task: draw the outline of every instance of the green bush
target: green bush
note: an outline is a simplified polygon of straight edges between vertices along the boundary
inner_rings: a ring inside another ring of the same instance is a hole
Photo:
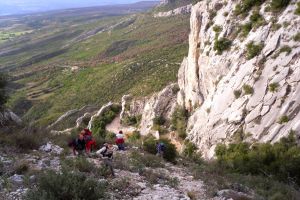
[[[241,95],[242,91],[241,93],[241,90],[234,90],[234,95],[237,100]]]
[[[288,5],[290,2],[290,0],[272,0],[270,4],[270,7],[271,11],[275,11],[276,12],[281,10],[288,6]]]
[[[295,13],[296,15],[300,15],[300,2],[297,3],[297,9],[296,7]]]
[[[221,39],[216,39],[214,43],[214,50],[217,51],[217,54],[221,55],[223,52],[224,51],[229,49],[232,43],[229,39],[225,38],[219,38]]]
[[[279,124],[283,124],[288,122],[289,121],[289,117],[285,115],[284,115],[280,117],[278,121]]]
[[[258,44],[256,44],[252,41],[250,42],[246,45],[246,49],[247,59],[251,59],[258,55],[261,51],[263,49],[263,45],[262,43]]]
[[[253,94],[254,90],[253,89],[250,85],[245,84],[244,86],[243,84],[243,88],[244,92],[246,95]]]
[[[105,128],[107,124],[111,123],[113,120],[117,115],[120,111],[120,106],[114,105],[112,106],[100,116],[96,118],[93,124],[92,129],[93,134],[96,135],[100,136],[103,138],[105,138],[107,133],[106,132]]]
[[[63,160],[62,164],[64,169],[70,171],[76,170],[76,171],[89,173],[95,171],[96,167],[91,163],[84,157],[80,157],[73,159],[69,159]]]
[[[177,106],[173,114],[172,113],[171,121],[171,125],[172,129],[177,131],[177,134],[179,138],[185,139],[186,135],[186,130],[187,124],[188,114],[187,110],[181,107]]]
[[[259,11],[255,10],[257,11],[254,11],[250,17],[251,27],[256,28],[257,28],[264,24],[265,22],[265,21],[262,15],[259,14]]]
[[[256,6],[260,6],[265,0],[242,0],[241,3],[237,4],[234,10],[234,13],[235,15],[246,14],[252,9],[252,7]]]
[[[136,116],[125,116],[123,120],[122,119],[122,123],[128,126],[137,126],[140,122],[142,116],[140,115]]]
[[[285,45],[281,47],[279,51],[279,54],[285,52],[286,52],[286,55],[289,55],[291,53],[292,49],[290,46],[286,45]]]
[[[268,143],[258,144],[251,145],[247,143],[243,143],[231,144],[227,147],[227,146],[221,144],[217,146],[215,151],[217,158],[219,164],[232,172],[236,172],[244,174],[260,175],[267,176],[274,176],[279,180],[288,182],[292,180],[298,184],[300,184],[300,149],[297,144],[295,136],[291,133],[288,137],[282,138],[279,142],[272,144]]]
[[[38,179],[37,187],[28,192],[25,199],[32,200],[58,200],[91,199],[101,199],[105,198],[105,189],[106,189],[105,185],[101,184],[95,180],[87,178],[88,177],[84,175],[79,173],[68,172],[64,171],[62,173],[58,173],[51,171],[43,172]]]
[[[162,116],[158,116],[154,118],[153,121],[154,125],[160,125],[158,126],[163,125],[164,125],[166,121],[164,117]]]
[[[217,33],[220,33],[222,31],[222,27],[217,25],[216,24],[213,28],[213,31]]]
[[[195,144],[187,140],[184,143],[184,147],[183,154],[184,156],[191,159],[195,162],[199,164],[200,163],[202,163],[202,159],[201,154],[200,154],[196,152],[198,148],[197,147]]]
[[[269,84],[269,88],[268,86],[270,92],[276,92],[278,87],[279,87],[279,84],[276,82]]]
[[[156,147],[156,143],[159,142],[163,142],[165,145],[164,159],[170,162],[174,162],[176,158],[177,154],[176,148],[175,145],[170,142],[171,141],[167,139],[163,139],[157,140],[152,136],[145,138],[143,142],[143,149],[148,152],[152,154],[156,154],[157,152]]]
[[[253,23],[249,22],[247,23],[246,23],[242,25],[241,25],[240,29],[241,31],[241,35],[242,37],[246,37],[248,35],[252,28],[252,24]]]
[[[294,38],[294,41],[300,42],[300,32],[298,32],[298,33],[294,35],[293,40]]]
[[[140,139],[141,137],[141,135],[139,131],[133,131],[133,133],[132,134],[128,136],[128,141],[130,142],[134,142]]]
[[[0,74],[0,109],[3,109],[4,106],[7,101],[8,97],[6,93],[6,89],[5,89],[7,82],[6,77],[8,77],[3,74]]]

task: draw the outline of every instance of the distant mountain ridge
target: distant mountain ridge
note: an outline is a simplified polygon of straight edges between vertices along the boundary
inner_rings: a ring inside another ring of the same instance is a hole
[[[112,1],[108,0],[102,1],[93,0],[79,1],[66,0],[62,1],[56,0],[49,1],[41,0],[31,0],[30,2],[26,2],[23,0],[11,0],[13,1],[1,2],[0,3],[0,16],[10,15],[23,14],[27,14],[32,13],[49,11],[66,9],[75,8],[80,8],[98,6],[116,5],[121,4],[131,4],[135,3],[144,4],[146,3],[155,5],[159,1],[149,1],[127,0],[118,0]]]

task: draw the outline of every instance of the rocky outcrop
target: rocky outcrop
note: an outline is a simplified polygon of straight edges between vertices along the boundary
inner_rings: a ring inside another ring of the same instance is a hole
[[[13,125],[13,126],[17,125],[18,126],[22,125],[22,121],[16,114],[11,111],[12,110],[6,109],[8,110],[5,110],[1,112],[0,113],[0,128]]]
[[[153,126],[153,121],[155,117],[163,117],[168,120],[171,116],[171,114],[174,109],[176,105],[177,89],[177,84],[171,84],[164,89],[160,92],[155,94],[149,98],[136,99],[132,99],[131,97],[127,95],[122,98],[122,104],[121,121],[127,116],[136,116],[141,115],[141,121],[139,127],[139,129],[142,135],[155,134],[155,131],[152,130]]]
[[[155,14],[154,13],[154,17],[158,18],[159,17],[168,17],[178,15],[182,15],[191,13],[192,4],[188,4],[190,5],[183,6],[166,12],[159,12]]]
[[[191,28],[189,39],[189,54],[183,61],[178,74],[178,82],[180,89],[177,100],[178,104],[186,107],[191,113],[188,124],[188,138],[198,145],[203,154],[207,158],[213,157],[216,144],[233,142],[237,131],[242,131],[242,140],[250,142],[275,142],[293,131],[300,135],[300,95],[300,77],[300,42],[293,39],[300,29],[300,17],[294,14],[296,7],[295,0],[290,3],[282,12],[275,14],[271,12],[266,12],[267,2],[262,5],[259,11],[264,21],[261,25],[252,29],[244,39],[235,29],[241,25],[249,22],[249,18],[236,17],[233,12],[235,7],[240,1],[229,1],[225,4],[221,4],[216,0],[211,1],[202,1],[193,6],[190,20]],[[231,47],[218,54],[214,49],[214,42],[222,37],[231,40]],[[263,46],[262,51],[257,50],[255,55],[247,58],[250,42]],[[274,23],[281,24],[279,28],[274,28]],[[215,26],[219,29],[217,34]],[[252,10],[249,15],[253,14]]]

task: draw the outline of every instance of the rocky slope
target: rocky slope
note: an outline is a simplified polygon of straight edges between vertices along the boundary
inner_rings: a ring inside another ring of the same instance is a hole
[[[253,7],[249,12],[244,13],[245,17],[236,16],[235,6],[240,5],[244,2],[227,0],[227,4],[214,0],[212,1],[202,1],[193,6],[190,20],[191,30],[189,38],[189,52],[188,57],[184,59],[178,74],[180,91],[178,97],[178,103],[192,112],[188,124],[188,138],[199,146],[205,157],[209,158],[213,157],[215,145],[223,142],[228,143],[234,141],[237,137],[242,140],[252,142],[274,142],[287,135],[291,130],[299,134],[300,129],[299,96],[300,86],[299,82],[300,46],[299,39],[300,17],[294,13],[297,7],[296,1],[291,1],[288,6],[277,12],[268,11],[269,0],[262,4],[256,12]],[[217,46],[225,37],[232,47],[226,49],[222,52],[217,52]],[[243,35],[243,28],[239,31],[239,27],[251,22],[253,27],[247,30],[250,32]],[[262,23],[256,24],[255,17],[259,18]]]
[[[155,14],[154,13],[154,17],[168,17],[176,15],[187,14],[189,14],[191,12],[192,4],[188,4],[190,5],[183,6],[169,11],[163,12],[159,12]]]

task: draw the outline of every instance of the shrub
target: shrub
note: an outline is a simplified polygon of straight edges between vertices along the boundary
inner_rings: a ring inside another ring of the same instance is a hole
[[[136,116],[126,116],[122,121],[122,123],[128,126],[131,126],[137,124],[137,120]]]
[[[221,55],[223,51],[228,50],[230,47],[232,43],[229,39],[225,38],[219,38],[221,39],[216,39],[214,43],[214,50],[217,51],[217,54]]]
[[[253,90],[252,86],[246,84],[242,86],[244,87],[243,88],[244,92],[246,95],[253,94],[254,90]]]
[[[278,121],[279,124],[283,124],[288,122],[289,121],[289,117],[285,115],[284,115],[280,117]]]
[[[256,28],[257,28],[265,23],[265,21],[262,15],[259,14],[259,11],[254,11],[250,17],[251,27]]]
[[[242,91],[241,93],[241,90],[234,90],[234,95],[237,100],[241,95]]]
[[[7,101],[8,97],[6,93],[6,89],[5,89],[7,82],[6,77],[5,75],[1,73],[0,76],[0,108],[2,109],[5,104]]]
[[[220,33],[222,31],[222,27],[217,25],[216,24],[213,28],[213,31],[217,33]]]
[[[250,144],[244,143],[230,144],[227,148],[227,146],[221,144],[217,146],[215,151],[219,165],[223,166],[233,172],[236,172],[244,174],[249,174],[267,176],[274,176],[279,180],[289,182],[292,178],[298,185],[300,182],[300,149],[297,144],[294,134],[290,134],[287,138],[283,138],[278,142],[273,144],[267,143],[259,144],[255,144],[250,147]]]
[[[177,155],[176,149],[175,145],[170,142],[171,141],[167,139],[163,139],[157,140],[152,136],[151,136],[147,138],[146,137],[143,143],[143,149],[148,152],[152,154],[156,154],[157,152],[156,147],[156,143],[159,142],[163,142],[165,145],[164,159],[170,162],[174,162]]]
[[[185,139],[186,135],[186,128],[187,124],[188,114],[187,110],[181,107],[177,106],[173,114],[172,113],[171,121],[171,125],[173,129],[177,131],[177,134],[179,138]]]
[[[91,163],[84,157],[79,157],[75,159],[68,159],[64,160],[63,165],[64,169],[72,171],[73,170],[78,170],[80,172],[84,172],[89,173],[95,171],[96,167]]]
[[[300,32],[299,32],[295,35],[294,34],[293,40],[294,38],[294,41],[300,42]]]
[[[141,137],[141,135],[139,131],[133,131],[133,133],[132,134],[128,136],[128,141],[130,142],[134,142],[140,139]]]
[[[162,116],[158,116],[154,118],[153,121],[154,125],[164,125],[164,124],[166,121],[164,117]]]
[[[269,84],[269,88],[268,86],[270,92],[274,92],[278,90],[277,89],[279,86],[280,85],[276,82],[274,83]]]
[[[286,55],[289,55],[291,53],[292,49],[292,48],[287,45],[285,45],[281,47],[279,51],[279,54],[285,52],[286,52]]]
[[[251,30],[252,28],[252,23],[248,22],[249,23],[246,23],[242,25],[241,26],[241,35],[242,37],[246,37]]]
[[[194,161],[198,160],[197,161],[201,160],[201,155],[196,152],[198,148],[197,147],[195,144],[187,140],[184,142],[184,146],[183,155],[194,160]]]
[[[240,4],[237,4],[234,10],[234,13],[235,15],[246,14],[252,9],[252,7],[256,6],[260,6],[263,2],[264,4],[264,0],[242,0]]]
[[[286,7],[287,7],[290,2],[290,0],[272,0],[270,4],[270,7],[271,11],[276,11],[274,12],[280,11]]]
[[[111,107],[100,116],[96,118],[91,129],[94,134],[95,135],[102,136],[100,137],[105,138],[106,134],[106,130],[105,129],[106,125],[112,122],[115,117],[116,117],[120,110],[120,106],[114,105],[111,106]]]
[[[300,15],[300,2],[297,3],[297,9],[296,7],[295,13],[296,15]]]
[[[262,43],[258,44],[256,44],[252,41],[250,42],[246,45],[247,53],[246,52],[247,56],[247,59],[251,59],[258,55],[261,51],[263,49],[263,45]]]
[[[154,155],[150,154],[141,154],[141,153],[137,151],[132,151],[130,155],[130,164],[134,166],[135,169],[139,169],[138,171],[146,167],[155,168],[159,168],[164,166],[163,162],[162,164],[162,159]]]
[[[101,184],[95,180],[87,178],[85,175],[78,173],[73,173],[64,171],[58,174],[53,171],[49,171],[42,173],[38,179],[38,183],[36,188],[28,192],[25,199],[32,200],[62,200],[85,199],[101,199],[105,197],[105,185]]]

